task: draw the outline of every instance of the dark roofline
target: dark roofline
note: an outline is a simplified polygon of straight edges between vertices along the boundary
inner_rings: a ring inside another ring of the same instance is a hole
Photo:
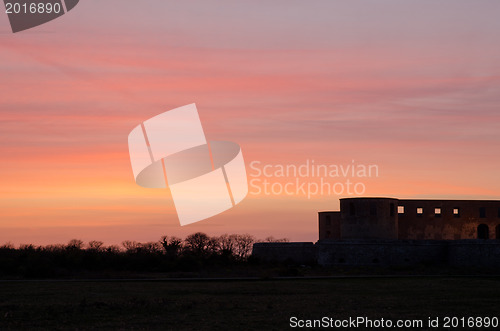
[[[400,201],[422,201],[441,202],[496,202],[500,203],[500,200],[491,200],[465,199],[397,199]]]
[[[338,200],[346,200],[363,199],[375,199],[379,200],[383,199],[390,200],[399,200],[398,198],[386,197],[350,197],[346,198],[341,198]]]
[[[338,200],[346,200],[365,199],[388,200],[409,201],[431,201],[435,202],[439,201],[444,202],[500,202],[500,200],[494,200],[490,199],[486,200],[474,199],[402,199],[398,198],[382,197],[350,197],[346,198],[341,198]]]

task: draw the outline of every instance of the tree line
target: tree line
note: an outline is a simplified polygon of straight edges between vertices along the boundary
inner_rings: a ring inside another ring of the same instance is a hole
[[[253,244],[257,242],[285,242],[289,240],[270,237],[260,241],[248,234],[225,234],[218,236],[210,236],[200,231],[187,236],[183,239],[173,236],[163,236],[157,241],[151,242],[123,241],[121,246],[117,245],[106,245],[101,241],[92,240],[86,243],[78,239],[74,239],[65,244],[38,246],[31,244],[25,244],[18,247],[8,243],[0,247],[0,277],[10,277],[15,276],[29,278],[80,276],[101,276],[107,273],[111,274],[133,272],[170,272],[181,271],[188,272],[199,271],[214,267],[242,265],[250,263]]]

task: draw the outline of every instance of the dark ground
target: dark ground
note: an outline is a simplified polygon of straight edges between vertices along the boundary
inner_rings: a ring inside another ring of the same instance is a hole
[[[82,330],[92,329],[157,330],[288,330],[290,316],[306,319],[327,317],[342,318],[365,316],[374,319],[420,319],[427,321],[428,317],[461,316],[500,316],[500,278],[495,276],[483,277],[424,276],[414,277],[384,277],[320,279],[205,281],[142,280],[138,281],[102,281],[28,280],[0,282],[0,330],[37,329],[55,330],[59,329]]]

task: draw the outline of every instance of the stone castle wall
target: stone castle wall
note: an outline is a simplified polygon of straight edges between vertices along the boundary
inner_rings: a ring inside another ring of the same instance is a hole
[[[254,244],[252,255],[265,261],[292,262],[300,264],[316,263],[323,266],[340,265],[417,265],[421,264],[432,265],[500,267],[500,241],[472,240],[449,241],[427,240],[323,240],[316,243],[258,243]]]
[[[346,198],[340,200],[340,211],[334,212],[320,212],[318,216],[319,230],[319,239],[377,239],[390,240],[394,239],[405,240],[451,240],[474,239],[500,239],[500,201],[488,200],[421,200],[382,198]]]

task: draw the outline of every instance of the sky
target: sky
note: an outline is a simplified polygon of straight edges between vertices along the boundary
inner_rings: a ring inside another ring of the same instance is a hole
[[[62,244],[74,238],[116,244],[125,240],[154,241],[164,235],[181,237],[199,231],[212,235],[227,233],[249,233],[260,239],[270,236],[298,241],[317,241],[317,211],[339,209],[339,198],[351,196],[383,196],[405,198],[461,199],[500,199],[500,38],[499,1],[486,1],[247,1],[83,0],[66,15],[34,29],[12,34],[6,14],[0,12],[0,243]],[[181,227],[168,189],[146,189],[135,184],[129,158],[127,140],[129,132],[140,123],[162,112],[195,102],[208,140],[231,140],[241,145],[249,179],[254,181],[247,198],[232,209],[203,221]],[[377,176],[323,178],[331,184],[348,180],[363,186],[363,194],[311,194],[257,194],[266,179],[278,187],[287,183],[319,183],[320,177],[303,178],[256,175],[265,166],[298,166],[312,162],[329,166],[377,165]]]

